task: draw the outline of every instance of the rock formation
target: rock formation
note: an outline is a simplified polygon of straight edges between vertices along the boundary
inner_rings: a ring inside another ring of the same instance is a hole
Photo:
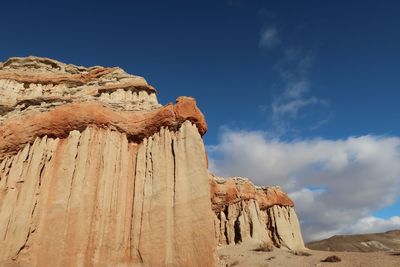
[[[271,241],[275,246],[301,250],[304,246],[292,201],[278,187],[257,187],[247,180],[236,178],[227,180],[208,174],[207,159],[202,139],[207,130],[207,124],[194,99],[187,97],[179,97],[175,104],[160,105],[157,101],[156,90],[141,77],[131,75],[118,68],[93,67],[89,68],[65,64],[45,57],[10,58],[0,66],[0,266],[212,266],[216,263],[215,250],[217,245],[237,244],[248,240]]]
[[[205,151],[201,136],[206,132],[207,126],[193,98],[178,98],[176,105],[169,104],[163,107],[157,103],[156,92],[143,78],[127,74],[119,68],[78,67],[43,58],[30,57],[26,58],[11,58],[0,66],[0,212],[0,265],[14,264],[20,266],[213,266],[215,242]]]
[[[214,218],[217,242],[221,245],[235,244],[251,240],[258,242],[271,242],[277,247],[284,247],[291,250],[301,250],[305,248],[296,214],[293,208],[293,202],[278,186],[268,187],[258,187],[253,185],[248,179],[239,177],[225,179],[210,174],[210,184],[212,200],[212,208],[215,214]]]

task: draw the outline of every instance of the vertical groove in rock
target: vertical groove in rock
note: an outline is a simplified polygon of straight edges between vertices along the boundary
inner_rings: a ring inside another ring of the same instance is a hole
[[[28,262],[38,266],[100,266],[105,262],[112,264],[130,264],[142,262],[146,266],[185,266],[201,261],[203,266],[213,266],[214,237],[212,215],[209,204],[208,180],[202,178],[207,177],[204,149],[197,127],[188,122],[176,134],[164,128],[158,133],[146,139],[139,145],[128,142],[126,135],[114,131],[89,128],[82,132],[74,131],[65,139],[39,138],[32,145],[28,145],[11,159],[4,159],[0,166],[1,182],[7,181],[2,190],[0,208],[0,233],[3,240],[0,245],[2,259],[13,260],[22,266]],[[185,151],[192,148],[192,153]]]
[[[107,266],[140,264],[144,266],[213,266],[215,261],[214,255],[215,241],[205,152],[201,136],[207,132],[207,124],[194,99],[189,97],[178,97],[176,104],[158,105],[155,89],[141,77],[128,74],[119,68],[93,67],[89,68],[71,65],[45,58],[28,57],[24,58],[11,58],[0,66],[0,265],[35,266]]]
[[[293,208],[293,203],[283,191],[278,187],[256,187],[246,178],[237,177],[229,179],[224,179],[210,174],[210,186],[212,198],[213,210],[214,210],[217,229],[216,237],[218,244],[222,245],[237,244],[248,241],[257,242],[271,242],[277,247],[283,247],[293,250],[305,249],[298,220]]]
[[[37,266],[215,266],[215,244],[234,244],[251,240],[274,241],[276,245],[294,249],[304,247],[297,218],[293,208],[293,202],[278,187],[258,188],[245,179],[239,178],[225,180],[215,177],[209,181],[206,154],[202,138],[207,130],[207,124],[194,99],[187,97],[178,98],[175,105],[160,106],[155,95],[156,90],[141,77],[130,75],[118,68],[79,67],[44,58],[30,57],[26,58],[12,58],[0,66],[0,165],[0,265]]]

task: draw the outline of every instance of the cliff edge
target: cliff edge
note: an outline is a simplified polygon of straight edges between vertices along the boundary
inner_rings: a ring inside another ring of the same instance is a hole
[[[189,97],[179,97],[174,104],[162,105],[158,103],[156,89],[141,77],[129,74],[117,67],[109,68],[97,66],[87,68],[40,57],[11,58],[0,65],[0,265],[23,266],[215,266],[218,262],[215,251],[217,246],[234,245],[249,241],[259,242],[270,241],[276,246],[296,250],[304,248],[299,225],[291,200],[277,187],[256,187],[249,180],[241,178],[224,179],[207,173],[207,158],[202,138],[207,130],[207,124],[194,99]]]
[[[212,208],[214,213],[215,231],[216,238],[219,245],[223,245],[238,244],[249,241],[261,243],[266,242],[270,243],[279,248],[282,247],[291,250],[305,250],[304,243],[302,236],[299,223],[293,207],[294,203],[278,186],[264,187],[256,186],[246,178],[241,177],[225,178],[218,177],[210,174],[210,185],[212,200]]]
[[[206,132],[207,125],[193,98],[178,98],[176,104],[161,105],[157,103],[156,90],[141,77],[130,75],[118,68],[93,67],[89,68],[70,65],[46,58],[30,57],[10,59],[0,65],[0,234],[0,265],[35,266],[198,266],[214,266],[215,243],[205,151],[201,136]]]

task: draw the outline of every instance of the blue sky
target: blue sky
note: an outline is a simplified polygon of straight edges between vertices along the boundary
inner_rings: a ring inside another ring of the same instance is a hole
[[[210,128],[204,139],[211,157],[212,170],[222,175],[245,175],[262,184],[281,183],[296,201],[306,238],[313,239],[338,233],[357,232],[357,229],[348,230],[348,225],[356,225],[364,231],[377,231],[400,226],[400,204],[396,201],[400,187],[400,172],[396,166],[399,162],[400,110],[398,102],[400,98],[400,3],[396,1],[264,1],[229,0],[211,1],[73,1],[8,1],[2,4],[2,14],[0,18],[0,62],[12,56],[43,56],[78,65],[120,66],[130,73],[143,76],[159,90],[159,102],[167,103],[182,95],[194,96],[206,117]],[[301,203],[309,201],[324,203],[320,210],[333,210],[329,194],[346,197],[350,194],[342,188],[344,184],[365,187],[364,192],[380,186],[383,192],[390,191],[388,199],[382,199],[373,193],[355,194],[348,205],[336,211],[348,219],[333,222],[310,213]],[[284,162],[292,155],[302,158],[305,153],[310,156],[301,162],[294,159],[286,163],[293,165],[264,164],[278,159]],[[242,156],[253,152],[258,154],[253,162]],[[363,197],[376,199],[379,205],[363,201]],[[255,161],[260,165],[268,165],[270,169],[256,168]],[[343,156],[348,160],[332,163]],[[315,164],[322,166],[316,173]],[[283,173],[282,167],[291,171]],[[388,160],[380,161],[382,155]],[[368,168],[368,175],[362,172]],[[321,187],[325,190],[312,190]]]

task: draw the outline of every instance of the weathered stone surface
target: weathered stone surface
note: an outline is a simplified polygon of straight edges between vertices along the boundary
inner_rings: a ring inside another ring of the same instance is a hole
[[[141,77],[128,74],[118,68],[93,67],[89,68],[70,65],[46,58],[30,57],[26,58],[12,58],[0,65],[0,266],[215,266],[215,245],[235,244],[248,241],[271,241],[275,245],[297,250],[304,247],[297,218],[290,198],[277,187],[257,187],[244,178],[224,179],[207,174],[207,159],[202,139],[207,130],[205,119],[192,97],[179,97],[174,104],[163,106],[157,103],[156,90]]]
[[[212,207],[215,214],[214,220],[215,226],[215,235],[220,245],[236,244],[247,241],[266,242],[271,241],[276,247],[283,247],[293,250],[300,250],[305,249],[297,217],[293,208],[293,203],[289,197],[278,187],[259,187],[255,186],[246,178],[237,177],[228,179],[221,178],[210,174],[210,187],[212,199]]]
[[[241,201],[255,199],[262,210],[275,205],[289,206],[293,208],[293,201],[281,190],[279,186],[263,187],[255,186],[249,179],[240,177],[235,177],[228,179],[226,179],[212,175],[210,175],[210,183],[213,208],[216,211],[221,211],[225,205],[230,205]]]
[[[145,266],[212,266],[215,242],[208,183],[204,148],[197,127],[186,121],[176,133],[164,128],[139,144],[129,142],[126,135],[109,129],[87,128],[83,132],[71,131],[67,138],[57,139],[45,137],[36,139],[32,145],[28,144],[14,156],[4,159],[0,164],[0,237],[0,260],[12,261],[22,266],[105,266],[141,263]]]
[[[178,98],[175,105],[169,104],[163,107],[158,105],[154,90],[143,78],[126,74],[121,69],[96,67],[87,68],[68,65],[49,59],[31,57],[10,59],[0,67],[0,256],[0,266],[214,266],[215,237],[205,150],[201,136],[206,132],[207,126],[202,114],[196,106],[194,99],[186,97]]]
[[[11,117],[19,117],[29,111],[48,111],[53,108],[68,103],[78,103],[90,101],[94,101],[119,110],[127,111],[148,110],[160,107],[156,97],[156,90],[141,77],[128,74],[118,67],[106,68],[97,66],[89,68],[65,64],[55,60],[36,57],[29,57],[25,58],[11,58],[0,65],[0,122]]]
[[[207,125],[202,114],[197,107],[194,99],[186,97],[182,97],[177,100],[176,106],[169,104],[164,107],[146,111],[130,112],[116,111],[99,103],[92,102],[88,102],[76,104],[68,104],[57,107],[46,112],[38,112],[32,111],[19,118],[11,118],[6,120],[0,124],[0,135],[2,138],[0,141],[0,158],[13,153],[21,149],[24,144],[33,142],[36,137],[50,136],[62,138],[67,136],[71,130],[83,130],[89,126],[96,126],[100,128],[111,128],[127,134],[128,139],[139,142],[157,132],[163,127],[167,127],[173,129],[179,128],[182,123],[187,120],[197,125],[199,131],[203,136],[207,129]]]

